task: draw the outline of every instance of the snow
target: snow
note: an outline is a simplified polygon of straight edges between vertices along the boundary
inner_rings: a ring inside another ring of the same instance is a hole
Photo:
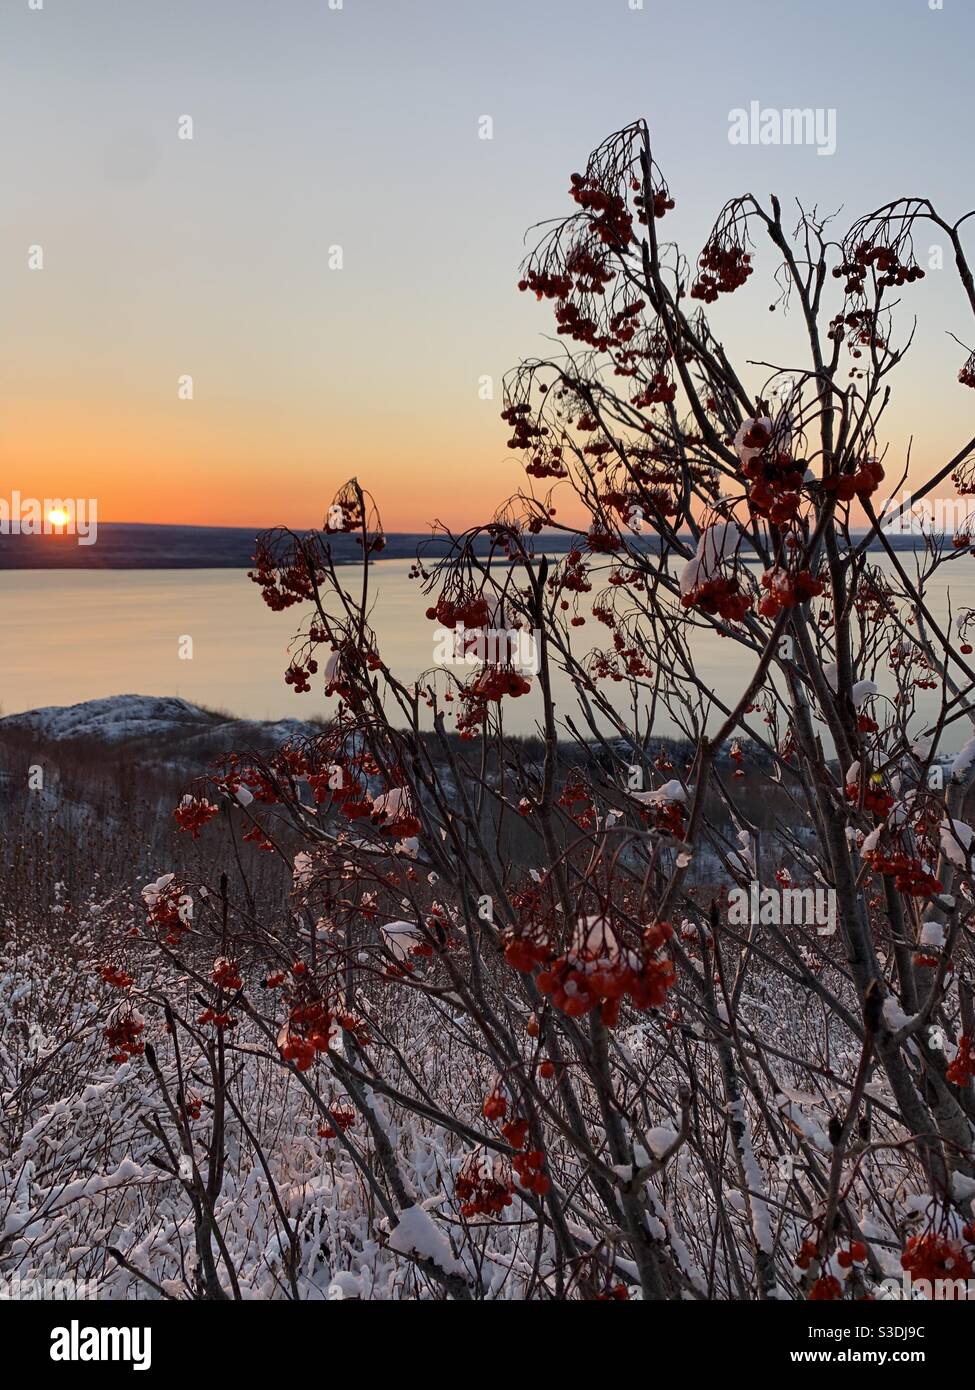
[[[753,1146],[750,1120],[743,1102],[738,1100],[727,1108],[739,1123],[738,1146],[749,1195],[753,1233],[757,1248],[766,1254],[771,1254],[774,1247],[768,1204],[762,1195],[764,1188],[764,1176],[756,1158]]]
[[[965,743],[952,762],[950,777],[952,782],[957,783],[963,782],[975,761],[975,735]]]
[[[389,1237],[389,1248],[406,1255],[412,1254],[429,1260],[445,1273],[466,1275],[466,1268],[454,1257],[448,1238],[435,1224],[427,1212],[420,1205],[413,1205],[400,1212],[398,1222]]]
[[[227,1171],[215,1212],[247,1299],[285,1296],[293,1272],[303,1299],[442,1298],[432,1268],[466,1278],[476,1298],[519,1298],[528,1287],[547,1297],[557,1285],[561,1256],[546,1224],[537,1235],[527,1193],[516,1189],[509,1215],[464,1223],[458,1218],[457,1172],[478,1135],[495,1142],[502,1130],[481,1111],[491,1087],[504,1091],[510,1119],[524,1113],[526,1069],[484,1048],[471,1054],[462,1040],[478,1023],[464,976],[449,977],[441,961],[420,960],[405,985],[392,984],[387,1007],[376,976],[377,941],[402,961],[420,936],[437,875],[397,862],[398,879],[350,947],[371,982],[361,1007],[375,1039],[363,1052],[377,1086],[364,1088],[403,1179],[395,1187],[376,1165],[382,1200],[376,1202],[352,1160],[358,1151],[375,1163],[370,1127],[357,1115],[346,1142],[318,1135],[320,1115],[296,1073],[282,1069],[268,1040],[289,1015],[285,997],[252,989],[273,1026],[266,1037],[243,1009],[234,1038],[242,1112],[261,1139],[286,1213],[298,1236],[298,1259],[290,1266],[291,1242],[270,1197],[268,1180],[236,1116],[227,1124]],[[183,1008],[200,961],[195,942],[169,978],[149,969],[146,936],[122,948],[136,982],[123,1003],[99,984],[97,969],[131,919],[115,923],[112,909],[93,921],[92,939],[63,976],[38,933],[25,953],[0,942],[0,1093],[13,1095],[40,1055],[30,1030],[38,1018],[65,1054],[43,1072],[0,1168],[5,1271],[41,1257],[62,1268],[78,1255],[102,1276],[106,1298],[149,1294],[132,1275],[103,1257],[109,1240],[176,1299],[189,1297],[194,1216],[181,1184],[152,1164],[159,1145],[140,1123],[155,1108],[168,1123],[146,1058],[110,1066],[102,1033],[114,1010],[139,1000],[160,1068],[172,1086],[175,1062],[156,997],[165,987]],[[781,1205],[783,1149],[796,1156],[796,1183],[811,1191],[800,1151],[811,1146],[827,1158],[832,1150],[822,1125],[847,1099],[861,1044],[840,1019],[806,1007],[802,990],[754,965],[731,1012],[747,1031],[748,1049],[767,1040],[769,1068],[732,1108],[739,1153],[718,1153],[729,1113],[710,1087],[699,1095],[703,1130],[693,1128],[661,1173],[663,1156],[678,1145],[676,1099],[681,1076],[671,1035],[709,1067],[715,1037],[692,1001],[673,1035],[654,1013],[624,1015],[612,1039],[611,1066],[626,1062],[635,1100],[625,1131],[643,1186],[648,1233],[700,1289],[713,1274],[717,1297],[733,1293],[738,1269],[753,1283],[753,1246],[773,1253],[784,1297],[803,1296],[788,1273],[805,1215],[798,1202]],[[600,1210],[582,1161],[561,1130],[547,1126],[540,1146],[572,1235],[618,1278],[639,1281],[625,1241]],[[644,914],[599,916],[610,909],[576,895],[566,900],[558,948],[585,972],[594,962],[626,956]],[[913,1149],[902,1146],[889,1191],[876,1196],[858,1168],[850,1172],[850,1205],[866,1233],[872,1217],[878,1245],[898,1259],[904,1204],[918,1185]],[[880,1067],[873,1078],[875,1140],[896,1146],[905,1136]],[[327,1105],[350,1105],[339,1065],[323,1050],[306,1077]],[[125,913],[155,904],[183,881],[183,864],[126,898]],[[576,1073],[595,1153],[606,1153],[606,1137],[583,1066]],[[380,1088],[384,1072],[430,1101],[435,1111],[411,1110]],[[352,875],[374,847],[349,835],[334,856]],[[329,852],[306,840],[310,852],[295,856],[295,880],[302,884]],[[664,804],[685,803],[690,793],[675,779],[638,800]],[[525,1006],[510,1010],[522,1056],[544,1057],[547,1039],[522,1046]],[[753,840],[735,823],[730,842],[743,868],[749,867]],[[945,930],[930,914],[918,941],[931,950],[943,945]],[[720,1163],[721,1227],[705,1175],[711,1161]],[[886,1022],[899,1032],[909,1021],[895,998],[885,1001]],[[830,1061],[832,1075],[788,1060],[809,1051]],[[71,1025],[59,1033],[38,1000],[53,1000]],[[451,875],[441,871],[440,890],[448,916],[456,911]],[[824,988],[847,987],[840,967],[824,966]],[[202,932],[204,969],[214,964],[215,939]],[[536,1083],[544,1105],[559,1102],[547,1078]],[[773,1096],[787,1135],[766,1123]],[[200,1051],[187,1044],[186,1067],[200,1074]],[[817,871],[799,838],[795,864]],[[887,1180],[884,1164],[869,1159],[879,1191]],[[525,882],[545,882],[544,872],[521,865]],[[767,854],[771,865],[781,861],[773,826]],[[193,1136],[206,1145],[208,1108]],[[386,1035],[403,1051],[401,1065],[385,1047]],[[168,861],[154,855],[146,860],[157,874]],[[294,926],[300,944],[310,933],[304,921]],[[904,821],[906,798],[890,816]],[[398,905],[405,918],[383,922]],[[879,844],[879,827],[862,845]]]
[[[423,941],[423,935],[417,923],[404,920],[395,920],[383,925],[380,930],[391,952],[396,959],[402,961],[408,958],[413,945]]]
[[[406,794],[402,788],[394,787],[376,798],[373,803],[373,815],[378,818],[387,818],[394,819],[403,811],[408,809]]]
[[[967,856],[971,846],[974,832],[968,824],[959,820],[945,818],[942,822],[940,830],[941,853],[955,866],[965,869],[967,862]]]
[[[861,854],[865,855],[871,853],[877,849],[883,828],[883,825],[877,827],[864,838],[861,848]]]
[[[162,697],[124,695],[88,701],[66,707],[48,706],[0,719],[0,730],[24,729],[48,740],[82,739],[115,742],[134,737],[147,737],[180,729],[187,724],[214,718],[201,709],[178,697]]]
[[[729,864],[733,871],[737,871],[747,877],[755,878],[757,871],[751,833],[742,829],[736,837],[741,849],[729,855]]]
[[[776,1098],[776,1104],[793,1127],[810,1143],[823,1154],[832,1154],[832,1146],[825,1130],[805,1116],[800,1108],[785,1094],[780,1093]]]
[[[144,887],[141,896],[149,909],[154,908],[160,897],[174,880],[175,874],[171,872],[161,876],[160,878]]]
[[[761,417],[749,417],[740,425],[735,436],[734,447],[739,459],[744,463],[761,454],[763,449],[745,446],[744,442],[745,437],[755,425],[762,425],[771,437],[773,426],[770,418],[763,416]],[[783,426],[785,421],[780,412],[779,418],[783,418]]]
[[[331,1282],[328,1287],[328,1297],[333,1300],[358,1299],[362,1296],[362,1277],[349,1271],[339,1271],[334,1274]]]
[[[854,684],[851,691],[851,697],[854,707],[859,709],[864,702],[878,694],[878,686],[873,680],[864,680]]]
[[[657,1126],[646,1132],[645,1136],[649,1150],[655,1159],[659,1160],[676,1144],[678,1137],[678,1132],[668,1126]]]
[[[294,856],[293,875],[295,886],[300,887],[306,886],[310,882],[313,875],[313,860],[311,855],[306,852],[300,852]]]
[[[964,1204],[975,1200],[975,1181],[956,1170],[951,1177],[952,1188],[953,1194],[958,1202]]]
[[[614,963],[619,957],[619,943],[611,925],[601,914],[581,918],[577,921],[570,950],[570,960],[587,965]]]
[[[742,533],[735,522],[729,521],[714,524],[705,528],[700,535],[694,557],[683,566],[679,579],[681,595],[686,595],[698,585],[712,578],[723,563],[734,554],[742,538]]]
[[[0,718],[0,733],[24,731],[44,742],[78,740],[114,744],[130,741],[181,740],[198,736],[226,735],[227,747],[242,743],[265,741],[276,745],[287,739],[314,733],[317,727],[298,720],[258,721],[231,719],[193,704],[179,697],[125,694],[87,701],[68,706],[47,706]]]
[[[912,1016],[907,1015],[902,1009],[895,996],[888,994],[884,1001],[883,1008],[883,1017],[890,1030],[895,1032],[909,1025],[912,1021]]]
[[[676,802],[687,802],[687,794],[679,781],[671,780],[658,789],[649,791],[634,791],[629,793],[633,798],[645,804],[660,805]]]
[[[853,684],[850,692],[852,702],[855,708],[859,708],[866,701],[878,694],[878,686],[873,680],[861,680]],[[837,663],[825,663],[823,667],[823,673],[831,690],[837,693],[839,676]]]
[[[932,948],[939,949],[943,947],[945,940],[945,933],[943,924],[936,920],[929,920],[923,923],[920,938],[920,944]]]

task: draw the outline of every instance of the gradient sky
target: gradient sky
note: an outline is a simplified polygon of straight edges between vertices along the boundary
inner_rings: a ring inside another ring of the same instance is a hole
[[[724,200],[746,190],[848,209],[837,226],[901,193],[928,194],[952,219],[974,204],[971,81],[975,7],[970,0],[855,0],[648,0],[635,12],[627,0],[348,0],[336,11],[324,0],[42,0],[0,3],[0,308],[2,312],[0,446],[4,494],[97,497],[99,520],[317,525],[335,488],[353,473],[377,496],[388,529],[420,529],[437,516],[458,527],[484,519],[523,479],[494,402],[478,400],[478,381],[541,349],[551,313],[514,288],[528,225],[568,210],[567,177],[606,133],[643,114],[678,205],[666,228],[695,256]],[[975,338],[970,316],[948,268],[909,292],[906,315],[919,314],[918,335],[888,427],[897,454],[913,431],[916,477],[971,434],[973,396],[955,381],[964,355],[944,330]],[[836,107],[838,150],[729,146],[728,112],[755,99],[767,106]],[[791,339],[759,278],[712,316],[733,354],[772,360]],[[27,271],[27,247],[43,245],[44,271]],[[195,400],[177,400],[177,379],[192,373]],[[193,116],[194,140],[176,138],[180,115]],[[494,118],[494,140],[477,139],[479,116]],[[343,247],[344,269],[328,270],[328,246]],[[759,268],[772,269],[771,251],[759,246]]]

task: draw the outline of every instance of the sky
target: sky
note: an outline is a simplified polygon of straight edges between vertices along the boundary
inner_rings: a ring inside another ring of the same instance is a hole
[[[666,228],[695,257],[724,201],[745,191],[842,210],[838,226],[900,194],[926,194],[953,220],[973,204],[970,59],[975,46],[975,3],[958,0],[737,0],[341,0],[219,0],[0,0],[0,390],[0,493],[97,499],[99,521],[318,525],[337,487],[354,474],[375,495],[388,530],[421,530],[437,518],[457,528],[486,520],[524,478],[499,415],[501,378],[519,359],[545,350],[551,312],[515,289],[527,228],[569,210],[567,179],[606,134],[643,115],[678,205]],[[943,461],[971,432],[974,399],[955,379],[965,355],[946,330],[971,343],[975,330],[949,267],[909,291],[918,334],[888,421],[893,460],[913,437],[914,477]],[[764,106],[836,109],[836,150],[729,144],[729,112],[756,100]],[[758,275],[733,300],[716,306],[712,324],[736,358],[773,360],[792,340]],[[772,251],[759,246],[758,272],[773,269]],[[494,381],[495,399],[481,399],[481,378]],[[479,139],[489,115],[494,138]]]

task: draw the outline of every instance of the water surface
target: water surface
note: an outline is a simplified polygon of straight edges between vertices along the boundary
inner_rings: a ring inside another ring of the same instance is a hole
[[[326,701],[314,684],[311,693],[298,696],[282,681],[298,610],[271,614],[243,570],[208,570],[0,571],[0,628],[4,647],[0,672],[0,710],[3,714],[127,693],[181,696],[189,701],[259,720],[328,714],[335,701]],[[380,561],[369,576],[376,603],[371,617],[384,659],[403,680],[410,682],[434,663],[434,625],[423,616],[428,601],[408,574],[408,560]],[[693,638],[694,665],[704,685],[729,703],[736,702],[747,684],[755,660],[732,641],[704,631]],[[944,568],[932,586],[930,601],[939,618],[947,614],[946,585],[950,576],[952,607],[975,606],[975,561],[968,556]],[[534,733],[538,716],[538,699],[530,696],[506,703],[506,723],[513,733]],[[578,637],[580,652],[592,644],[607,645],[607,630],[590,618]],[[554,689],[559,711],[572,713],[576,705],[568,682],[559,677]],[[653,727],[662,737],[678,732],[663,711]],[[180,659],[185,638],[192,638],[192,659]],[[931,693],[918,692],[928,707],[934,708]]]

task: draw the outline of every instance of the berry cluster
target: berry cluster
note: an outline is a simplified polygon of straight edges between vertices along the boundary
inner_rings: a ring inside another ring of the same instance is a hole
[[[816,1240],[808,1237],[803,1240],[795,1262],[796,1266],[803,1271],[808,1271],[814,1261],[818,1261],[818,1245]]]
[[[622,543],[619,537],[611,532],[594,527],[588,533],[586,539],[586,549],[592,554],[610,554],[620,549]]]
[[[793,573],[777,567],[764,573],[760,584],[768,591],[759,604],[759,612],[766,617],[775,619],[783,609],[793,608],[823,593],[824,585],[806,569]]]
[[[640,807],[640,818],[652,826],[655,830],[676,840],[684,840],[687,813],[685,805],[682,801],[663,797]]]
[[[484,1117],[490,1121],[499,1121],[505,1118],[507,1111],[507,1100],[500,1088],[497,1084],[483,1101],[482,1112]]]
[[[350,1014],[330,1011],[321,999],[312,998],[292,1004],[287,1022],[278,1033],[277,1045],[283,1059],[294,1063],[299,1072],[308,1070],[314,1062],[316,1053],[327,1052],[339,1029],[349,1032],[362,1047],[370,1041],[364,1020]],[[305,974],[303,963],[300,973],[296,965],[292,974]]]
[[[770,449],[771,429],[768,421],[754,421],[738,441],[743,474],[751,483],[748,493],[749,506],[755,514],[766,518],[776,525],[787,525],[795,519],[799,508],[799,493],[804,481],[804,468],[787,451]]]
[[[902,262],[894,248],[881,244],[864,241],[858,244],[840,266],[835,267],[832,273],[835,278],[847,277],[845,288],[846,294],[859,295],[864,294],[864,282],[869,269],[873,268],[876,272],[878,285],[891,288],[914,282],[924,277],[924,272],[914,261]]]
[[[319,1124],[317,1131],[319,1137],[329,1139],[337,1137],[338,1131],[345,1132],[354,1124],[356,1117],[356,1112],[354,1108],[333,1106],[329,1108],[330,1124]]]
[[[399,787],[394,787],[375,799],[372,805],[371,819],[373,824],[389,835],[399,839],[418,835],[421,829],[421,824],[414,811],[406,791]]]
[[[286,670],[284,678],[286,684],[291,685],[297,694],[308,693],[311,689],[309,677],[317,673],[319,665],[315,659],[309,659],[304,667],[297,661],[292,662],[291,666]]]
[[[282,611],[297,603],[310,600],[314,593],[314,586],[307,566],[299,563],[280,567],[271,548],[265,541],[259,541],[255,557],[256,570],[248,572],[248,578],[260,586],[264,602],[274,612]],[[318,581],[325,579],[325,571],[318,571],[315,576]]]
[[[866,1263],[868,1256],[867,1246],[862,1241],[853,1241],[848,1248],[838,1250],[836,1257],[837,1263],[841,1268],[848,1269],[856,1265]]]
[[[691,298],[699,299],[706,303],[714,303],[720,293],[731,293],[742,286],[752,273],[751,257],[741,245],[733,242],[725,244],[714,238],[704,249],[698,261],[699,274],[690,291]]]
[[[461,1215],[466,1219],[479,1215],[496,1216],[512,1204],[514,1187],[509,1166],[502,1156],[489,1157],[479,1148],[466,1155],[455,1180],[455,1192],[461,1203]]]
[[[200,1119],[202,1112],[202,1098],[193,1092],[187,1092],[182,1102],[181,1108],[185,1119],[188,1121],[195,1121]]]
[[[525,1190],[533,1192],[540,1197],[546,1195],[550,1188],[550,1178],[543,1172],[544,1156],[541,1150],[530,1150],[526,1149],[512,1156],[511,1164],[518,1176],[520,1186]]]
[[[215,959],[210,979],[220,988],[229,991],[236,991],[242,987],[242,979],[236,962],[225,957]]]
[[[219,814],[219,807],[202,798],[194,797],[188,794],[182,798],[180,805],[175,808],[173,815],[181,832],[190,831],[194,839],[199,838],[200,829]]]
[[[571,275],[561,272],[556,273],[531,268],[524,278],[518,282],[518,289],[523,292],[531,290],[539,301],[544,298],[565,300],[572,291],[573,283]]]
[[[133,983],[133,977],[124,970],[109,964],[103,964],[100,969],[101,979],[108,985],[121,989],[128,989]]]
[[[864,852],[863,857],[875,871],[883,875],[893,877],[896,890],[909,896],[926,897],[934,896],[943,892],[943,885],[919,859],[901,852],[886,853],[878,849]]]
[[[530,693],[531,681],[510,667],[490,666],[483,669],[466,691],[463,698],[473,697],[480,702],[499,702],[506,696],[514,698]]]
[[[192,901],[182,888],[174,882],[174,876],[169,873],[153,884],[147,885],[142,894],[147,908],[147,924],[158,931],[166,945],[178,946],[189,931]]]
[[[531,476],[541,478],[551,477],[556,478],[568,478],[568,472],[563,461],[563,451],[561,446],[552,446],[548,453],[536,452],[530,459],[525,468],[526,473]]]
[[[596,214],[592,221],[593,230],[604,244],[613,250],[622,251],[634,240],[632,217],[622,196],[608,192],[593,178],[575,173],[570,176],[570,196],[587,212]]]
[[[911,1236],[901,1256],[901,1265],[916,1280],[923,1279],[933,1284],[938,1280],[971,1278],[972,1272],[972,1263],[961,1242],[932,1232]]]
[[[648,383],[638,395],[633,398],[633,406],[665,406],[674,400],[677,393],[677,387],[659,370],[653,375]]]
[[[505,953],[509,964],[527,974],[538,964],[544,965],[534,979],[540,993],[550,998],[553,1006],[572,1018],[599,1009],[602,1021],[611,1028],[617,1024],[623,999],[627,997],[638,1012],[661,1006],[676,976],[672,960],[659,954],[672,933],[669,922],[646,928],[638,949],[621,949],[610,926],[600,919],[583,919],[569,952],[557,956],[544,938],[535,932],[527,941],[520,933],[508,932]]]
[[[876,786],[869,782],[862,788],[862,806],[880,820],[886,819],[894,803],[894,797],[881,786]],[[858,779],[845,783],[845,796],[849,802],[859,805],[861,801],[861,785]],[[894,872],[892,870],[879,867],[879,860],[872,859],[870,850],[863,857],[882,873]]]
[[[237,1021],[232,1015],[225,1011],[216,1011],[211,1007],[206,1007],[197,1017],[197,1025],[204,1026],[212,1024],[219,1031],[227,1030],[236,1027]]]
[[[110,1047],[110,1060],[118,1064],[126,1063],[131,1057],[145,1054],[145,1043],[140,1036],[144,1030],[144,1020],[134,1009],[120,1015],[103,1029],[103,1035]]]
[[[975,1040],[964,1034],[959,1039],[958,1052],[948,1067],[946,1073],[946,1077],[949,1082],[958,1086],[962,1087],[975,1077]]]
[[[813,1284],[808,1296],[810,1301],[832,1301],[839,1300],[842,1295],[842,1289],[839,1281],[835,1276],[825,1275],[819,1277]]]
[[[567,553],[564,567],[560,574],[555,574],[548,582],[549,588],[552,592],[565,591],[576,593],[591,593],[592,587],[581,551],[574,549]]]
[[[698,584],[680,599],[684,608],[695,608],[708,615],[721,617],[730,622],[741,621],[751,609],[752,600],[741,588],[738,579],[718,576]]]
[[[596,823],[596,809],[589,790],[583,781],[569,779],[565,784],[558,798],[558,805],[566,810],[573,822],[581,829],[592,829]]]
[[[461,593],[452,598],[445,593],[441,595],[436,604],[426,609],[426,618],[431,621],[438,621],[443,627],[454,628],[460,625],[467,629],[479,629],[487,627],[490,617],[487,601],[482,593]]]
[[[863,501],[875,492],[885,475],[882,465],[875,459],[869,459],[864,461],[854,473],[849,473],[823,479],[821,486],[824,492],[842,502],[849,502],[855,497]]]

